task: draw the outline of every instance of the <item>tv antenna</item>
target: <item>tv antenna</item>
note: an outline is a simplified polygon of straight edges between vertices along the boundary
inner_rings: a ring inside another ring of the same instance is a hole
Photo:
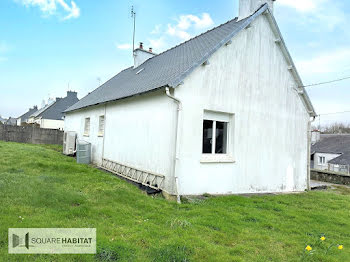
[[[134,6],[132,6],[131,11],[131,16],[133,19],[133,43],[132,50],[134,56],[134,52],[135,38],[136,22],[136,13],[134,9]]]

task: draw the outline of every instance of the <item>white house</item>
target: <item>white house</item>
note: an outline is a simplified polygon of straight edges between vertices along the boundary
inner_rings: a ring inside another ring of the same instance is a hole
[[[65,110],[79,101],[77,97],[77,92],[67,91],[67,96],[63,98],[58,97],[53,101],[52,101],[42,108],[36,111],[29,117],[27,122],[31,124],[38,124],[41,128],[54,129],[59,129],[63,130],[64,126],[64,112]]]
[[[347,173],[348,175],[350,172],[350,134],[321,134],[315,142],[311,147],[311,167],[316,169]],[[318,132],[312,132],[317,133]]]
[[[38,110],[37,106],[32,107],[34,108],[29,108],[29,110],[25,113],[19,117],[17,119],[17,126],[19,126],[23,125],[23,124],[28,122],[29,117],[33,114],[38,111]]]
[[[308,186],[310,120],[316,115],[273,16],[273,0],[241,0],[239,17],[157,55],[139,48],[135,50],[135,64],[121,72],[66,110],[65,130],[77,132],[78,138],[92,143],[92,161],[106,169],[114,171],[133,180],[153,185],[172,195],[224,194],[304,191]],[[155,183],[149,174],[163,179]]]

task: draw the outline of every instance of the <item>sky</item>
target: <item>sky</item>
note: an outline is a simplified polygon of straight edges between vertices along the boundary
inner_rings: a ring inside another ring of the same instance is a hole
[[[133,24],[130,14],[132,5],[136,13],[136,44],[143,41],[145,48],[152,47],[154,52],[159,53],[215,26],[222,24],[238,15],[238,0],[203,0],[199,1],[171,0],[106,0],[100,1],[84,0],[0,0],[0,115],[4,117],[18,117],[34,105],[42,106],[42,101],[49,98],[64,97],[67,90],[77,91],[79,99],[84,96],[125,68],[133,65],[132,50],[132,34]],[[274,8],[274,14],[285,41],[305,85],[346,77],[350,75],[350,0],[276,0]],[[322,115],[335,112],[350,111],[350,79],[344,81],[306,88],[317,113],[321,114],[321,124],[326,125],[335,121],[350,122],[350,113]]]

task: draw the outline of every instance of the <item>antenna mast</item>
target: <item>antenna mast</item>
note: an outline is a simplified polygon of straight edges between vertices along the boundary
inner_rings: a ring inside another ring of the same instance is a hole
[[[133,47],[132,51],[134,56],[134,51],[135,47],[134,49],[135,41],[135,37],[136,21],[136,12],[134,10],[134,6],[132,6],[131,12],[131,16],[133,19]]]

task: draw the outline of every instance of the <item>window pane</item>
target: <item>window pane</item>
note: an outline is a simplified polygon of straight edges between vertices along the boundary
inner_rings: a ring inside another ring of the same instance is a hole
[[[216,138],[215,153],[218,154],[226,154],[227,152],[227,123],[225,122],[221,122],[217,121],[216,124]]]
[[[203,120],[203,140],[202,149],[202,153],[212,153],[212,143],[213,125],[213,121],[209,120]]]

